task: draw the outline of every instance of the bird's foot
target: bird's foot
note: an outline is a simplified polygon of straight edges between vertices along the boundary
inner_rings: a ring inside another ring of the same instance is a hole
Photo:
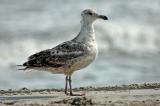
[[[65,92],[65,95],[68,96],[85,96],[85,93],[76,94]]]
[[[71,93],[65,92],[65,95],[69,96],[70,94]]]
[[[70,96],[85,96],[85,93],[76,94],[70,93]]]

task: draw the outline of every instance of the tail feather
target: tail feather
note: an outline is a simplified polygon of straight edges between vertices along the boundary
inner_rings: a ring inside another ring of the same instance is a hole
[[[24,70],[24,71],[29,68],[27,67],[18,69],[19,70]]]
[[[23,65],[15,65],[17,66],[23,67],[25,68],[20,68],[17,70],[25,70],[29,67],[26,65],[26,61]]]
[[[15,65],[18,66],[24,66],[22,65]]]
[[[32,59],[34,60],[30,60],[26,62],[21,65],[16,65],[24,68],[17,69],[20,70],[25,70],[31,67],[36,67],[41,65],[39,64],[38,64],[36,59]]]

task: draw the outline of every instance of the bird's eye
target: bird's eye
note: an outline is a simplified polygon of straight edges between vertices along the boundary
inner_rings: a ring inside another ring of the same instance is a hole
[[[92,13],[90,12],[87,14],[92,15]]]

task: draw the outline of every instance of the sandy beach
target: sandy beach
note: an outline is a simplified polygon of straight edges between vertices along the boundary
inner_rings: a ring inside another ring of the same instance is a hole
[[[70,106],[70,105],[77,106],[87,106],[91,105],[96,106],[160,106],[160,85],[159,83],[147,84],[140,84],[142,85],[135,84],[118,86],[106,87],[85,87],[75,88],[74,91],[77,92],[85,92],[86,94],[87,95],[81,97],[79,96],[67,96],[64,94],[63,89],[37,89],[31,90],[26,88],[22,88],[18,90],[11,90],[13,89],[5,90],[0,90],[0,106],[6,106],[10,105],[17,106],[67,106],[65,105]]]

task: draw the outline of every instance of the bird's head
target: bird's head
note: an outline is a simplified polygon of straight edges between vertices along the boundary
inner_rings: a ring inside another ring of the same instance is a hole
[[[91,23],[95,21],[97,19],[99,19],[108,20],[107,16],[103,15],[101,15],[95,12],[94,10],[90,9],[85,9],[87,10],[83,10],[81,14],[83,22],[84,21],[86,21]]]

